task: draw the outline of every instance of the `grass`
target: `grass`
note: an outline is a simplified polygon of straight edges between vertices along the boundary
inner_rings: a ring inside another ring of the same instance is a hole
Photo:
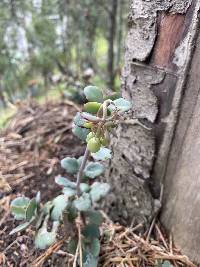
[[[0,111],[0,130],[6,127],[8,123],[10,118],[14,115],[17,110],[17,106],[16,109],[14,105],[13,107],[9,106],[11,107],[1,108]],[[41,104],[45,103],[47,97],[48,100],[59,100],[60,96],[60,92],[56,87],[48,91],[47,96],[43,95],[36,98],[36,101]]]
[[[8,107],[6,108],[1,108],[0,111],[0,129],[4,128],[7,124],[9,120],[14,114],[16,111],[16,109],[14,108]]]
[[[61,97],[59,88],[55,87],[53,88],[49,90],[48,89],[47,95],[43,94],[43,95],[37,97],[36,100],[38,103],[42,104],[46,102],[46,99],[51,100],[59,100],[60,98]]]

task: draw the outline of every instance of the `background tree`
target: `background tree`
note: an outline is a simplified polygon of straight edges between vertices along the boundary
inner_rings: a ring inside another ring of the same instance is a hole
[[[95,74],[92,82],[102,84],[101,80],[107,81],[107,86],[113,89],[119,88],[119,70],[121,66],[121,51],[123,47],[122,39],[126,31],[126,25],[125,20],[127,12],[127,1],[93,1],[89,0],[85,1],[72,0],[64,1],[42,0],[20,1],[4,0],[0,2],[1,14],[1,19],[0,23],[1,29],[1,45],[2,53],[7,55],[2,57],[2,69],[4,73],[1,73],[1,96],[2,102],[5,94],[9,99],[18,97],[24,98],[27,92],[27,84],[30,79],[43,80],[44,87],[49,88],[49,81],[52,76],[59,73],[63,75],[65,80],[69,80],[84,82],[82,77],[85,70],[91,67]]]

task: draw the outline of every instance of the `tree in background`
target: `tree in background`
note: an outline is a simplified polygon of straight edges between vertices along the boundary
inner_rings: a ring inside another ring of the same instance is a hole
[[[3,0],[0,4],[0,12],[1,18],[0,25],[1,29],[0,36],[0,48],[1,52],[0,67],[1,86],[0,95],[1,101],[4,102],[4,94],[9,98],[16,94],[22,97],[27,93],[27,80],[36,79],[43,80],[44,88],[49,88],[49,82],[52,75],[56,73],[60,73],[67,79],[83,81],[83,73],[89,68],[93,70],[95,74],[95,79],[106,81],[108,87],[112,89],[116,88],[116,79],[121,62],[122,39],[126,31],[126,26],[125,21],[127,10],[127,5],[126,1],[120,0],[107,1],[103,0],[94,1],[90,0],[81,1],[77,0],[63,0],[59,1],[47,0],[14,1],[12,0]]]

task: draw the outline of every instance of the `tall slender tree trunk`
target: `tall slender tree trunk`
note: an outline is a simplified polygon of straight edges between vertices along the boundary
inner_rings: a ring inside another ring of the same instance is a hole
[[[109,15],[110,15],[109,29],[108,40],[108,62],[107,66],[108,72],[108,86],[110,89],[114,89],[115,72],[114,69],[114,43],[116,32],[116,18],[117,14],[118,0],[111,0],[111,10]]]
[[[6,101],[4,96],[3,91],[1,87],[1,84],[0,87],[0,100],[2,103],[4,108],[5,107],[7,106]]]
[[[126,44],[125,63],[122,78],[122,95],[132,101],[133,109],[128,119],[119,126],[117,137],[113,137],[113,158],[107,175],[107,179],[113,187],[113,193],[110,197],[107,207],[113,218],[125,224],[142,222],[146,227],[150,223],[154,214],[160,208],[159,198],[161,186],[164,185],[164,196],[161,217],[163,223],[170,232],[174,235],[175,243],[179,245],[188,256],[200,263],[200,200],[199,196],[200,184],[200,150],[199,117],[200,109],[198,104],[200,96],[199,89],[200,77],[199,18],[200,0],[179,0],[153,1],[132,0],[131,4],[128,24],[129,28]]]
[[[116,64],[119,69],[119,67],[121,59],[121,49],[122,37],[123,21],[123,1],[121,0],[117,0],[119,1],[118,6],[118,15],[117,32],[117,53]]]

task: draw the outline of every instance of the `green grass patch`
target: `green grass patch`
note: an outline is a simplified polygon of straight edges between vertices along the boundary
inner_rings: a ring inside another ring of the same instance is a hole
[[[5,128],[11,117],[15,114],[16,110],[16,109],[9,107],[8,108],[4,108],[0,109],[0,129],[1,129]]]

